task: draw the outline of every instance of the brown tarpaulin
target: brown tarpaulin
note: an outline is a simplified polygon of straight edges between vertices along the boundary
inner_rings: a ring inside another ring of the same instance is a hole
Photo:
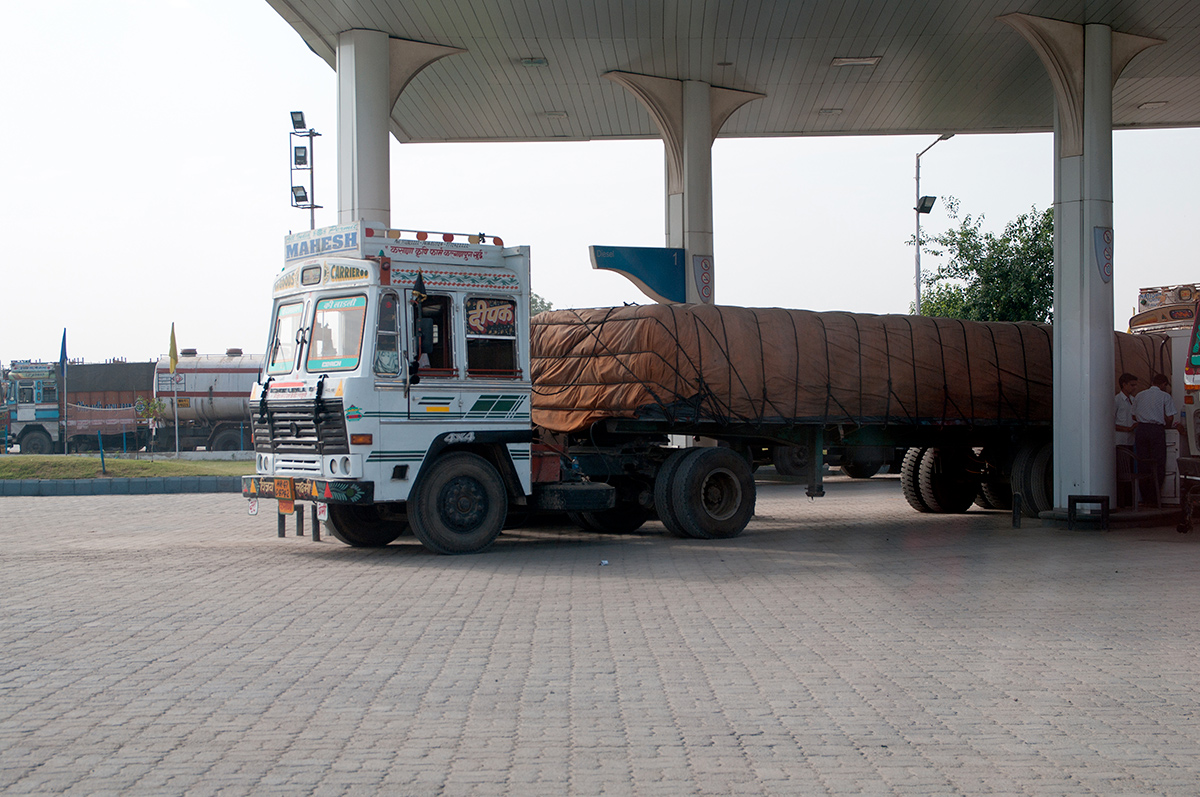
[[[705,422],[902,424],[1047,423],[1051,420],[1051,327],[1032,323],[985,323],[926,317],[699,305],[649,305],[543,312],[532,321],[533,420],[538,426],[559,432],[577,431],[608,417],[641,417],[687,422],[694,418]],[[1147,384],[1154,373],[1170,374],[1169,345],[1165,336],[1116,334],[1116,375],[1128,370]]]

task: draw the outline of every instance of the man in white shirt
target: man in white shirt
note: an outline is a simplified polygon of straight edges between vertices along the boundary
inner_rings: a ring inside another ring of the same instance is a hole
[[[1174,425],[1174,417],[1177,411],[1171,396],[1169,381],[1165,375],[1159,374],[1153,378],[1151,387],[1136,394],[1133,401],[1135,449],[1138,459],[1154,460],[1157,479],[1156,483],[1160,488],[1165,474],[1166,458],[1166,443],[1165,432],[1167,427]]]
[[[1119,378],[1119,392],[1115,394],[1114,399],[1115,440],[1118,451],[1118,458],[1122,457],[1121,450],[1129,452],[1125,461],[1126,466],[1131,465],[1134,454],[1134,437],[1133,396],[1135,395],[1138,381],[1137,377],[1129,373],[1122,373]],[[1118,505],[1122,505],[1122,495],[1118,493]],[[1131,502],[1131,496],[1124,499]],[[1118,465],[1122,464],[1119,458]]]

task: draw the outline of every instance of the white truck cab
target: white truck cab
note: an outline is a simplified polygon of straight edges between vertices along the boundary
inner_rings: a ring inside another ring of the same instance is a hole
[[[287,513],[295,500],[316,502],[332,534],[351,545],[386,545],[409,524],[425,546],[447,554],[485,548],[500,531],[510,502],[523,503],[531,491],[530,463],[531,441],[529,355],[529,248],[505,247],[498,237],[413,233],[373,228],[360,222],[291,235],[286,240],[285,266],[274,283],[269,340],[262,374],[251,395],[257,476],[244,479],[243,492],[248,498],[276,498]]]

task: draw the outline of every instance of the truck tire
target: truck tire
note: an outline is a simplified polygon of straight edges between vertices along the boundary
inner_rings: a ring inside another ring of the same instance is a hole
[[[841,465],[841,469],[844,475],[856,479],[870,479],[882,469],[883,463],[868,463],[853,462]]]
[[[980,508],[986,510],[990,510],[997,509],[985,492],[981,483],[979,490],[974,499],[974,504]]]
[[[992,508],[1000,510],[1012,510],[1012,491],[1010,483],[1002,481],[986,481],[981,483],[981,494],[986,497]]]
[[[969,451],[932,447],[927,450],[920,463],[919,474],[919,486],[921,497],[932,513],[965,513],[973,503],[979,489],[979,479],[968,471]]]
[[[801,446],[778,445],[771,448],[771,455],[772,463],[779,475],[793,477],[803,477],[810,461],[807,449]]]
[[[40,429],[33,429],[26,432],[20,439],[21,453],[25,454],[40,455],[46,455],[54,453],[53,441],[48,433]]]
[[[668,456],[656,475],[654,490],[654,505],[657,515],[670,535],[677,537],[685,537],[689,536],[679,523],[673,504],[673,484],[680,465],[686,459],[700,450],[696,448],[679,449]]]
[[[226,428],[219,431],[214,435],[208,448],[211,451],[237,451],[242,450],[242,436],[237,429]]]
[[[328,519],[324,523],[326,531],[340,541],[353,547],[384,547],[403,534],[404,522],[384,520],[380,515],[378,508],[372,505],[362,506],[331,504],[328,507]]]
[[[1029,441],[1019,448],[1013,459],[1010,484],[1013,493],[1021,492],[1023,499],[1021,508],[1024,516],[1031,518],[1037,518],[1040,512],[1053,509],[1052,443],[1045,441]]]
[[[846,448],[840,467],[844,475],[857,479],[869,479],[878,473],[888,461],[890,449],[873,446],[851,446]]]
[[[584,530],[596,533],[624,534],[639,530],[652,515],[650,511],[638,504],[623,502],[610,509],[593,512],[569,512],[568,517],[577,525]]]
[[[903,494],[906,500],[913,509],[919,512],[929,512],[930,508],[921,495],[919,483],[919,474],[921,461],[929,449],[924,447],[910,447],[903,458],[900,473],[900,478]]]
[[[470,452],[458,451],[443,455],[427,465],[418,478],[408,502],[409,522],[416,537],[428,550],[445,555],[476,553],[489,547],[501,532],[507,515],[508,503],[503,481],[493,465],[484,458]]]
[[[677,522],[687,535],[702,539],[725,539],[739,536],[753,515],[756,496],[753,474],[744,458],[728,449],[718,448],[702,448],[682,461],[672,481],[672,503]]]

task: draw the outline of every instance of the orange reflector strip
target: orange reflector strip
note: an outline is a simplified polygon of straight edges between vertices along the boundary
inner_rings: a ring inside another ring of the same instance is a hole
[[[350,437],[351,444],[356,445],[371,445],[373,442],[373,434],[352,434]]]

